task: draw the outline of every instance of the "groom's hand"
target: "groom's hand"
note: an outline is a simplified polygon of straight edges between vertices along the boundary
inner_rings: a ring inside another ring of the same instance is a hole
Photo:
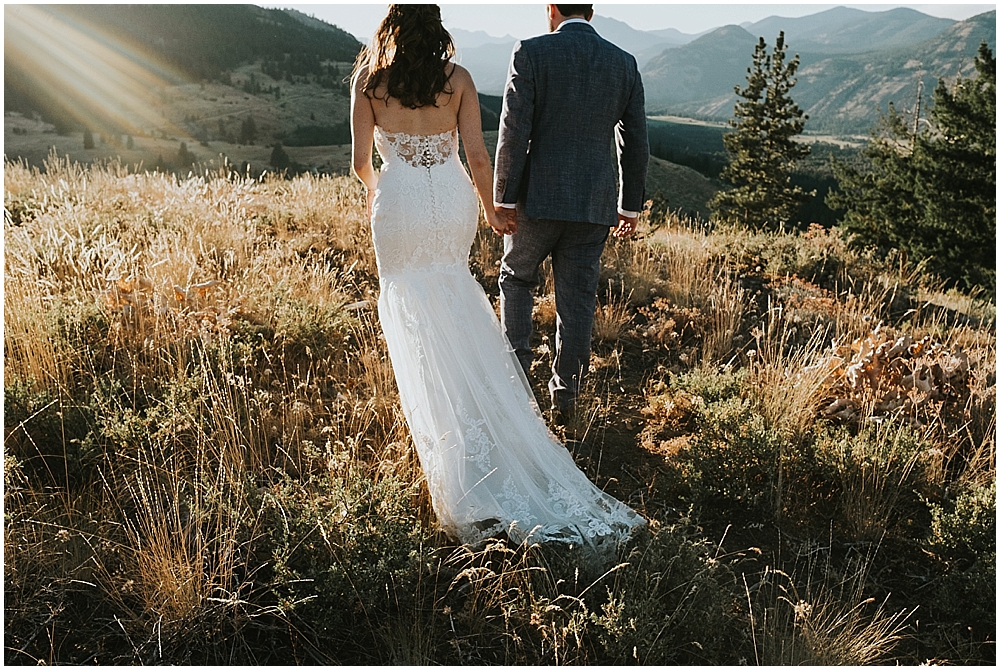
[[[507,234],[512,235],[517,232],[517,218],[516,209],[496,206],[495,211],[499,226],[495,229],[500,234]]]
[[[635,233],[637,222],[637,217],[629,217],[619,213],[618,218],[618,224],[612,233],[613,237],[620,239],[629,237]]]

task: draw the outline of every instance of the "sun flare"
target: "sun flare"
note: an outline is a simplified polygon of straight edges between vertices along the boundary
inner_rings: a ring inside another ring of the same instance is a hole
[[[42,95],[58,102],[65,112],[84,127],[113,129],[123,132],[147,132],[152,129],[175,130],[163,128],[166,121],[156,110],[159,104],[158,91],[187,80],[182,73],[160,62],[137,44],[124,42],[72,17],[59,6],[18,5],[5,7],[5,67],[23,71]]]

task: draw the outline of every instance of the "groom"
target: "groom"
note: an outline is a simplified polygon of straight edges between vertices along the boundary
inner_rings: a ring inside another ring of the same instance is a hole
[[[533,294],[542,260],[551,255],[557,311],[555,354],[549,388],[555,421],[564,424],[571,415],[590,360],[591,336],[603,248],[612,227],[617,238],[632,235],[643,200],[648,155],[643,88],[634,57],[600,37],[589,24],[593,14],[592,5],[551,5],[547,5],[549,34],[518,42],[514,49],[505,88],[495,164],[494,201],[497,214],[508,229],[499,278],[502,326],[526,374],[534,357],[531,348]]]

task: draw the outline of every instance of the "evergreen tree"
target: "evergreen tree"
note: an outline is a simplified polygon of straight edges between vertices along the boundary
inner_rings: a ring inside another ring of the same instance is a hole
[[[971,80],[958,79],[951,89],[941,80],[935,90],[929,126],[917,131],[917,123],[908,124],[891,106],[863,153],[867,165],[861,168],[834,162],[839,187],[826,198],[829,206],[844,213],[841,224],[859,243],[887,249],[900,248],[914,261],[926,261],[930,270],[965,287],[981,286],[993,291],[996,284],[996,62],[986,43],[981,44],[975,62],[977,77]]]
[[[252,116],[248,116],[241,124],[240,134],[238,140],[238,144],[253,144],[256,139],[257,129]]]
[[[283,148],[280,142],[274,145],[272,152],[270,156],[269,164],[277,170],[279,171],[287,169],[291,166],[291,160],[287,153]]]
[[[782,32],[778,35],[772,55],[768,55],[766,41],[761,37],[755,49],[745,88],[736,87],[735,91],[743,100],[736,103],[734,118],[729,122],[734,131],[725,135],[723,139],[730,161],[719,176],[735,188],[718,192],[709,205],[718,218],[741,221],[754,229],[767,228],[776,229],[791,219],[799,207],[813,195],[790,183],[794,162],[810,154],[810,147],[793,139],[802,132],[807,117],[788,95],[796,82],[794,75],[800,62],[797,55],[785,64],[787,46]]]
[[[83,135],[83,145],[84,149],[94,149],[95,145],[93,135],[90,129],[85,129]]]
[[[134,149],[134,142],[133,137],[131,134],[127,134],[126,148],[130,150]]]
[[[188,166],[192,164],[196,161],[196,156],[188,150],[186,142],[181,141],[177,157],[179,165],[184,166]]]

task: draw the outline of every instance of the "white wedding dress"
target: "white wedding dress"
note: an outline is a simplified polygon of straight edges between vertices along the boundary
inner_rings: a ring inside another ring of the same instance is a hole
[[[479,205],[472,183],[459,158],[457,129],[431,136],[390,133],[375,127],[375,142],[383,163],[373,204],[372,231],[381,287],[378,312],[396,378],[401,402],[421,463],[439,523],[448,534],[470,545],[505,532],[512,541],[532,544],[555,541],[573,544],[607,558],[644,520],[636,512],[593,485],[545,425],[527,381],[485,293],[469,271],[469,255],[478,224]]]

